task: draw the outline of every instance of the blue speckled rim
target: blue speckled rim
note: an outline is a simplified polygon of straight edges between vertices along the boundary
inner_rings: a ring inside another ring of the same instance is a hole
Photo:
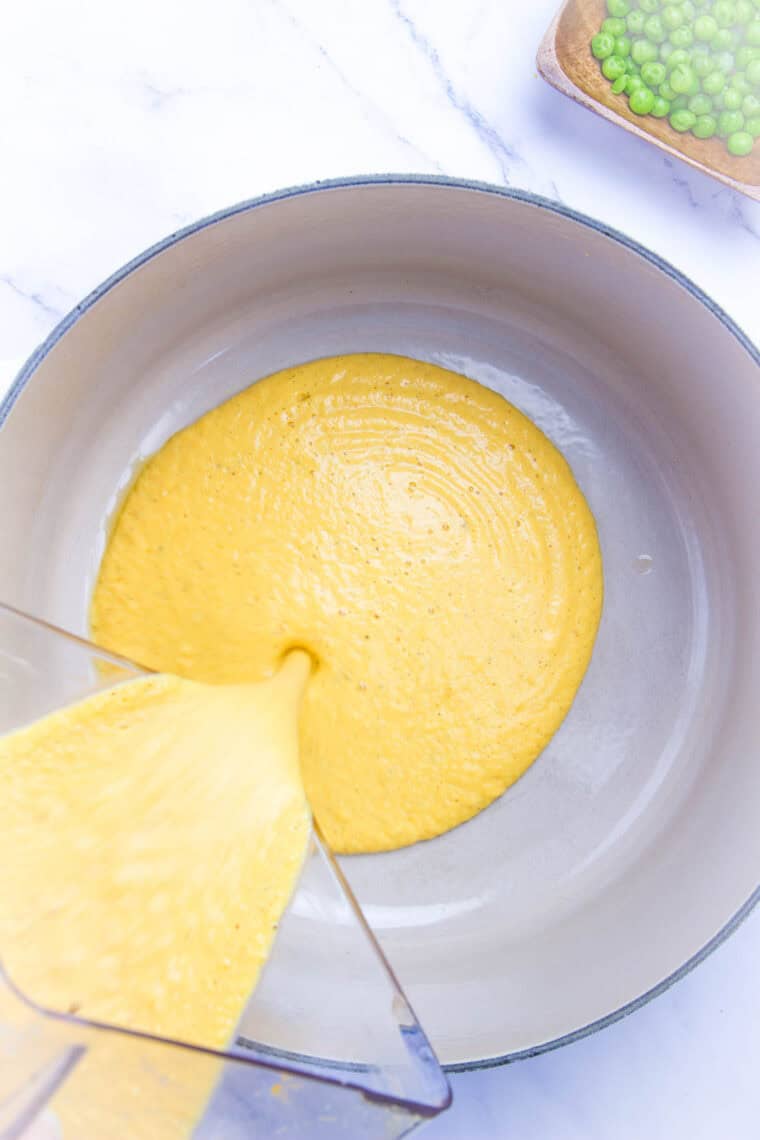
[[[0,428],[8,416],[16,400],[39,366],[58,342],[83,314],[131,273],[173,245],[200,230],[239,214],[279,201],[320,191],[382,185],[427,185],[474,191],[517,201],[565,218],[599,233],[629,250],[661,271],[689,293],[724,325],[760,368],[760,351],[722,308],[672,265],[620,232],[577,211],[528,192],[503,188],[483,182],[438,176],[399,174],[340,178],[289,188],[242,202],[201,219],[171,234],[124,265],[80,302],[55,328],[24,364],[0,405]],[[633,1013],[688,974],[734,932],[760,901],[759,884],[748,900],[711,940],[677,970],[642,995],[615,1011],[570,1033],[528,1049],[494,1057],[443,1066],[448,1072],[463,1072],[493,1067],[536,1056],[581,1039]]]

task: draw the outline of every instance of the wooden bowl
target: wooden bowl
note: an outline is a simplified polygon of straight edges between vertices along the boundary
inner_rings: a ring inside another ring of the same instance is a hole
[[[605,0],[565,0],[542,41],[537,56],[538,69],[543,78],[564,94],[610,121],[646,140],[753,199],[760,200],[760,140],[749,156],[735,157],[728,153],[722,139],[699,140],[689,133],[680,134],[672,129],[668,121],[632,114],[624,95],[615,95],[590,50],[590,41],[607,14]]]

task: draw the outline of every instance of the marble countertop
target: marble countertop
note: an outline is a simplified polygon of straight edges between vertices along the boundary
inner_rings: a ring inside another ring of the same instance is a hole
[[[116,267],[168,232],[225,205],[277,188],[337,176],[388,171],[445,174],[529,189],[603,219],[673,262],[724,307],[754,341],[760,344],[760,207],[613,127],[550,90],[536,74],[534,53],[558,0],[472,0],[219,0],[211,7],[193,0],[132,0],[132,4],[38,1],[4,11],[2,56],[3,162],[0,191],[0,386],[67,310]],[[591,1038],[528,1062],[454,1077],[455,1106],[423,1133],[432,1140],[687,1140],[755,1140],[760,1116],[760,914],[756,913],[710,959],[656,1002]]]

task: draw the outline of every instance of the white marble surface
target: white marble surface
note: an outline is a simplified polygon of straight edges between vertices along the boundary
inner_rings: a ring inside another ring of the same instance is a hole
[[[357,173],[397,171],[457,175],[527,188],[602,218],[670,259],[716,299],[757,343],[760,339],[760,208],[560,98],[537,77],[534,52],[558,0],[470,0],[217,0],[213,6],[190,0],[112,2],[31,0],[4,8],[0,74],[3,155],[0,201],[0,389],[24,357],[78,299],[126,259],[171,230],[226,204],[286,185]],[[564,1050],[513,1066],[454,1077],[455,1107],[423,1133],[432,1140],[641,1140],[756,1140],[760,1117],[760,914],[755,914],[712,958],[658,1001],[604,1032]]]

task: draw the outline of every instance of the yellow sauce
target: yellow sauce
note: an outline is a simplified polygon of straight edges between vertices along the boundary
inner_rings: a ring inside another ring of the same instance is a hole
[[[556,731],[571,704],[591,657],[602,601],[601,559],[593,517],[566,461],[539,429],[500,396],[453,372],[398,356],[367,354],[318,360],[263,379],[174,436],[142,469],[116,520],[101,566],[92,606],[92,633],[100,643],[155,669],[206,682],[243,683],[270,677],[287,648],[305,646],[319,664],[305,696],[300,724],[301,761],[308,799],[329,842],[340,853],[394,849],[445,832],[487,806],[525,771]]]
[[[3,884],[0,893],[0,958],[11,980],[34,1002],[53,1009],[218,1049],[227,1043],[256,980],[303,861],[311,823],[297,757],[297,709],[311,663],[305,653],[293,653],[274,679],[265,683],[215,687],[167,676],[146,677],[109,689],[0,740],[0,781],[4,790],[0,844]]]
[[[265,379],[177,435],[144,467],[122,507],[104,557],[92,607],[93,632],[100,642],[166,674],[121,684],[0,741],[4,817],[0,838],[0,957],[14,983],[39,1005],[218,1049],[227,1043],[260,970],[304,859],[310,820],[304,786],[329,841],[339,851],[382,851],[436,835],[473,816],[520,776],[554,733],[573,700],[591,655],[602,599],[601,560],[593,518],[565,460],[540,431],[502,398],[453,372],[395,356],[365,355],[318,361]],[[110,1037],[85,1056],[53,1101],[66,1137],[113,1135],[159,1137],[189,1129],[207,1100],[217,1071],[209,1059],[175,1052],[152,1065],[120,1039]],[[318,663],[301,705],[299,770],[298,711],[311,662],[293,647],[306,647]]]
[[[305,856],[311,825],[297,755],[297,713],[311,663],[306,653],[293,652],[269,682],[215,687],[161,675],[122,683],[0,740],[0,783],[3,789],[3,823],[0,833],[0,961],[15,985],[32,1001],[52,1009],[213,1048],[226,1046],[258,977]],[[207,1101],[222,1067],[210,1057],[109,1035],[92,1042],[51,1102],[64,1140],[107,1137],[152,1140],[188,1134]],[[0,1017],[9,1028],[25,1025],[25,1010],[0,984]]]

